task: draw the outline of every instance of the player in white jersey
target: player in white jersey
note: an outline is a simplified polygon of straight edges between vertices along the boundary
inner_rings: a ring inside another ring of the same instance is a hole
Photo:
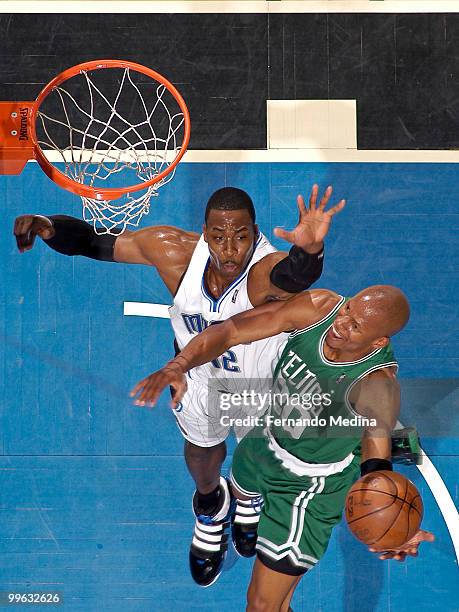
[[[216,392],[229,392],[228,379],[232,380],[231,391],[235,392],[234,381],[241,381],[241,391],[245,388],[244,379],[269,379],[272,374],[271,363],[278,358],[281,348],[287,340],[287,334],[281,334],[275,338],[233,347],[217,359],[194,369],[189,375],[188,392],[176,411],[176,417],[183,434],[188,441],[201,447],[212,447],[224,442],[231,426],[222,424],[217,406],[219,402],[208,401],[209,382],[212,378]],[[252,307],[248,293],[248,280],[250,271],[255,264],[266,256],[276,251],[265,237],[259,232],[253,254],[245,270],[226,289],[218,299],[208,293],[204,280],[206,268],[209,262],[209,252],[207,244],[202,235],[196,247],[185,275],[174,298],[173,305],[170,309],[170,317],[179,351],[183,349],[193,337],[209,325],[224,321],[234,315]],[[235,427],[236,438],[241,439],[247,430],[247,426]],[[241,407],[241,414],[232,414],[233,418],[246,416],[248,408]]]
[[[171,311],[172,321],[180,348],[204,325],[273,299],[288,299],[292,294],[307,289],[321,274],[323,241],[333,216],[345,206],[343,200],[326,212],[325,208],[333,190],[329,187],[318,204],[318,186],[314,184],[307,209],[302,197],[298,195],[299,223],[291,233],[277,228],[276,235],[294,244],[289,254],[275,251],[257,230],[253,202],[243,190],[228,187],[218,190],[208,199],[202,236],[173,227],[155,226],[114,236],[97,234],[91,226],[83,221],[63,215],[22,215],[16,219],[14,231],[20,252],[31,249],[37,234],[53,249],[66,255],[81,255],[104,261],[153,265],[175,299]],[[229,511],[230,497],[227,481],[220,477],[220,469],[226,455],[225,439],[228,431],[209,426],[213,419],[208,417],[206,373],[230,375],[246,376],[242,373],[252,361],[247,349],[254,355],[259,355],[261,367],[265,368],[269,361],[256,352],[256,347],[240,347],[243,353],[223,355],[218,364],[190,374],[198,378],[183,402],[181,411],[175,413],[185,439],[185,460],[197,487],[193,500],[193,506],[197,517],[190,555],[190,566],[193,577],[198,584],[206,586],[217,579],[226,553],[225,519]],[[137,404],[148,405],[148,377],[135,388],[139,393]]]

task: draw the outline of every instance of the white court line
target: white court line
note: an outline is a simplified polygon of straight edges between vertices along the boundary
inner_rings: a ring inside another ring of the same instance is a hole
[[[452,498],[440,474],[430,459],[421,448],[422,464],[416,466],[419,470],[430,490],[439,508],[449,532],[456,555],[457,562],[459,563],[459,514]],[[124,315],[131,315],[166,318],[170,318],[168,305],[151,303],[131,302],[124,302]],[[398,421],[397,426],[398,429],[403,428],[402,424]]]
[[[429,488],[436,502],[443,517],[451,538],[457,561],[459,565],[459,513],[449,492],[440,474],[426,453],[420,447],[420,452],[422,460],[422,464],[416,466],[420,472]],[[404,425],[398,420],[394,430],[403,429]]]
[[[141,316],[163,318],[170,318],[169,311],[169,305],[151,303],[133,302],[124,302],[124,310],[123,314],[129,316]]]
[[[246,0],[242,1],[206,0],[197,1],[191,0],[172,1],[132,0],[126,3],[126,0],[67,0],[63,2],[56,0],[0,0],[0,13],[112,13],[149,13],[186,14],[213,13],[217,14],[232,13],[280,14],[297,13],[434,13],[459,12],[457,0],[386,0],[382,1],[368,0]]]
[[[421,448],[422,464],[417,467],[424,478],[432,493],[436,501],[444,519],[452,540],[453,546],[455,550],[457,561],[459,564],[459,515],[451,496],[444,482],[436,468]]]

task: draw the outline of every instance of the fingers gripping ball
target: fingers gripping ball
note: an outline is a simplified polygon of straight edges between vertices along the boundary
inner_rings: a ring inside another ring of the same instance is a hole
[[[412,538],[419,528],[423,515],[423,506],[421,497],[415,485],[401,474],[390,471],[376,471],[368,474],[358,480],[351,488],[346,499],[345,514],[348,525],[354,536],[365,544],[379,551],[397,548]]]

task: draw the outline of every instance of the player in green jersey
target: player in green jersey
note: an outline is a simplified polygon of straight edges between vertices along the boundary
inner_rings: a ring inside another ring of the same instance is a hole
[[[275,368],[270,411],[239,445],[234,455],[232,470],[233,494],[247,502],[245,520],[237,533],[236,549],[243,554],[250,549],[249,537],[258,525],[257,557],[248,593],[248,611],[287,612],[292,594],[302,574],[315,565],[325,551],[333,528],[340,520],[347,491],[361,471],[362,475],[376,469],[392,469],[390,435],[399,414],[400,392],[396,377],[397,367],[389,340],[404,327],[409,317],[409,305],[403,293],[395,287],[379,285],[367,288],[348,300],[327,290],[315,290],[303,293],[283,303],[271,303],[240,314],[217,326],[212,326],[189,343],[181,353],[161,370],[141,382],[133,391],[145,405],[154,404],[163,388],[170,384],[174,390],[173,405],[178,403],[186,388],[185,372],[216,357],[232,346],[272,336],[285,331],[292,332]],[[421,530],[401,548],[384,553],[380,558],[404,560],[407,555],[415,556],[420,542],[433,540],[432,534]],[[264,503],[261,510],[260,495]]]

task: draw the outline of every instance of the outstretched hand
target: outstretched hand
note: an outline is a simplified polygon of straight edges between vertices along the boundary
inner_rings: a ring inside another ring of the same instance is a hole
[[[379,559],[383,560],[394,559],[398,561],[404,561],[408,555],[416,557],[418,554],[418,547],[423,542],[432,542],[435,540],[435,536],[430,532],[423,530],[419,530],[412,538],[399,548],[389,550],[381,552],[369,547],[370,552],[379,552]]]
[[[144,406],[153,407],[156,403],[162,391],[168,386],[172,387],[174,392],[170,404],[172,408],[176,408],[185,393],[187,389],[186,379],[181,368],[178,364],[170,363],[163,368],[140,381],[130,392],[131,397],[137,396],[133,403],[139,406]]]
[[[319,190],[318,185],[314,183],[309,200],[309,208],[307,208],[302,195],[297,195],[297,202],[299,213],[299,220],[297,225],[293,230],[288,231],[278,227],[274,229],[274,234],[278,237],[283,239],[301,248],[307,252],[312,253],[319,252],[322,248],[322,243],[329,230],[333,216],[342,210],[346,204],[345,200],[341,200],[334,206],[326,211],[325,208],[329,201],[333,191],[331,185],[327,188],[318,206],[317,201]]]
[[[54,236],[55,232],[52,221],[46,217],[39,215],[22,215],[16,218],[13,231],[16,239],[18,249],[21,253],[32,249],[35,239],[37,235],[46,240],[51,238]]]

